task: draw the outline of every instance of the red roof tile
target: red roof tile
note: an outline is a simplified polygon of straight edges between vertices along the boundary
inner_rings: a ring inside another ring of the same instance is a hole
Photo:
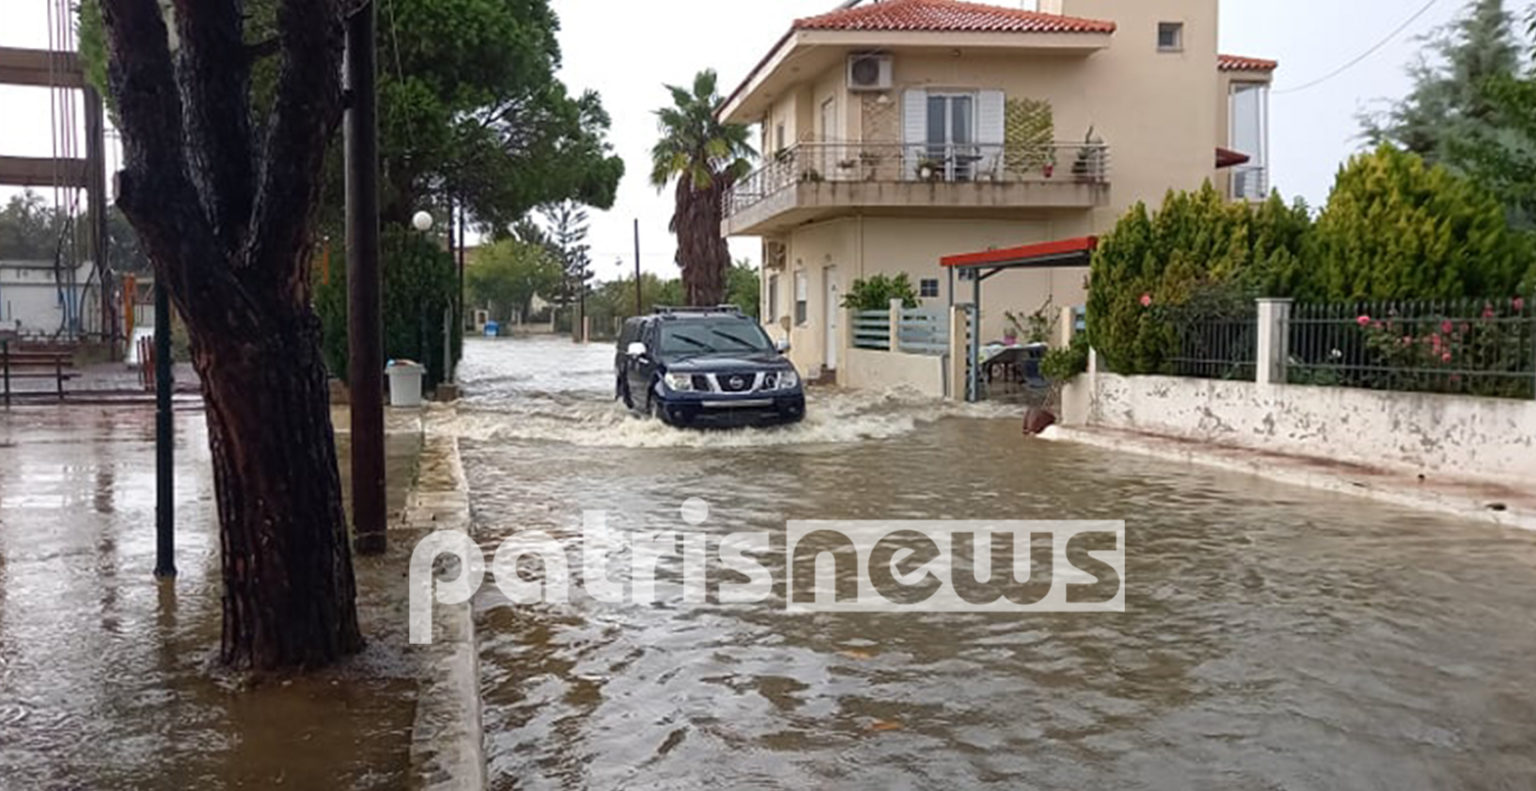
[[[1218,67],[1220,71],[1257,71],[1268,72],[1273,71],[1279,66],[1277,61],[1264,59],[1222,54],[1218,56]]]
[[[956,0],[884,0],[884,1],[797,20],[792,27],[797,30],[845,30],[878,31],[1051,33],[1113,33],[1117,27],[1113,22],[1079,18]]]

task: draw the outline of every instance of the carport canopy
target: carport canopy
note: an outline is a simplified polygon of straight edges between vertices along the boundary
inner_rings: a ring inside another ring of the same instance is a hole
[[[978,400],[979,387],[980,319],[983,281],[1001,272],[1013,269],[1031,269],[1078,266],[1088,266],[1098,243],[1097,236],[1085,236],[1047,242],[1028,244],[1016,247],[952,255],[941,258],[941,266],[950,272],[950,302],[954,302],[954,278],[956,270],[969,274],[973,289],[972,308],[970,315],[969,367],[967,401]]]

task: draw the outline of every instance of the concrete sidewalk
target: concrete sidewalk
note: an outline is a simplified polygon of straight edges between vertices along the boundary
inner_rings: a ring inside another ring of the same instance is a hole
[[[407,565],[414,542],[404,520],[421,453],[423,424],[419,413],[389,412],[386,463],[393,531],[386,555],[354,558],[360,622],[368,642],[363,652],[332,668],[302,675],[270,677],[225,673],[217,664],[221,617],[219,540],[206,427],[201,412],[176,413],[177,579],[155,580],[155,410],[141,405],[81,409],[49,404],[0,410],[0,609],[0,785],[34,788],[261,787],[389,789],[425,786],[412,770],[417,703],[428,697],[439,667],[408,646]],[[345,477],[346,431],[337,438]]]
[[[1278,482],[1369,498],[1377,501],[1536,531],[1536,494],[1493,483],[1446,479],[1429,480],[1423,476],[1316,457],[1262,451],[1244,447],[1214,444],[1145,433],[1105,428],[1064,427],[1059,425],[1048,428],[1039,438],[1050,441],[1070,441],[1116,451],[1135,453],[1177,462],[1202,465],[1260,476]]]

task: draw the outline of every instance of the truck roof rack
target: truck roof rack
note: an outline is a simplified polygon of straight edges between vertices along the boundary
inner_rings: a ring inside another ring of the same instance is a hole
[[[741,314],[741,310],[738,306],[731,304],[723,304],[715,306],[664,306],[658,305],[653,307],[653,314],[661,315],[722,313]]]

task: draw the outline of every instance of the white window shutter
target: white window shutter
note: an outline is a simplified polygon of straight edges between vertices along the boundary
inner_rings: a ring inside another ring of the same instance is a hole
[[[978,95],[977,124],[977,142],[983,147],[978,177],[996,172],[999,161],[1003,153],[1002,148],[1005,143],[1005,93],[1000,90],[981,90]]]
[[[928,98],[926,89],[909,89],[904,92],[902,102],[903,124],[903,140],[906,160],[903,179],[915,179],[917,166],[923,155],[923,148],[927,141],[927,110]]]

